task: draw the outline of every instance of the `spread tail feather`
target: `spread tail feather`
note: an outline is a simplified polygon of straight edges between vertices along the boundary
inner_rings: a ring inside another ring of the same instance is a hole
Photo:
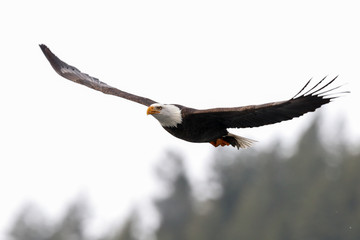
[[[243,149],[250,147],[254,143],[258,141],[251,139],[243,137],[230,133],[229,132],[225,138],[225,139],[228,138],[233,140],[231,141],[229,141],[231,145],[235,147],[235,145],[238,149],[241,148],[245,148]]]

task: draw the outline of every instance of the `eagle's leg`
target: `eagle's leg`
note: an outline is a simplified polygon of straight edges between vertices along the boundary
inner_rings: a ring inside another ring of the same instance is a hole
[[[221,138],[217,138],[219,139],[216,139],[216,141],[212,141],[210,142],[214,147],[223,146],[221,147],[225,146],[229,146],[230,144],[230,143]]]

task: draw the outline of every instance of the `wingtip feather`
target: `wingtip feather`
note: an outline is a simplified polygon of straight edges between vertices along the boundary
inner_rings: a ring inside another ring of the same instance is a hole
[[[48,47],[44,44],[39,44],[40,49],[44,52],[46,52],[44,51],[48,49]]]

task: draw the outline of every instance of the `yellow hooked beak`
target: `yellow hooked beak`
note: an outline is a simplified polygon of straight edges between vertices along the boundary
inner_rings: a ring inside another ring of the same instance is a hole
[[[161,112],[155,109],[157,108],[153,106],[149,106],[147,110],[147,115],[152,114],[157,114]]]

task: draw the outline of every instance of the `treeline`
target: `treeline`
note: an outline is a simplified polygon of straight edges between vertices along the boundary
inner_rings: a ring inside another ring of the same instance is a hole
[[[184,169],[182,160],[177,154],[168,154],[168,161],[174,166],[167,176],[166,169],[160,170],[165,176],[163,180],[169,188],[169,194],[165,197],[155,200],[154,204],[161,218],[160,225],[149,239],[166,240],[237,240],[241,239],[250,240],[254,239],[271,240],[340,240],[360,239],[360,153],[349,150],[345,144],[339,143],[330,147],[322,142],[319,133],[319,125],[316,120],[301,136],[295,150],[290,154],[284,154],[284,148],[276,146],[263,152],[245,151],[226,153],[222,151],[214,156],[213,175],[209,181],[209,191],[213,191],[212,198],[200,201],[194,196],[192,187]],[[91,240],[86,234],[87,209],[82,204],[75,203],[58,223],[49,223],[40,216],[35,217],[32,208],[24,208],[9,233],[9,239],[18,240]],[[136,216],[130,216],[126,224],[108,236],[103,236],[100,240],[137,240],[141,234],[136,233]]]

